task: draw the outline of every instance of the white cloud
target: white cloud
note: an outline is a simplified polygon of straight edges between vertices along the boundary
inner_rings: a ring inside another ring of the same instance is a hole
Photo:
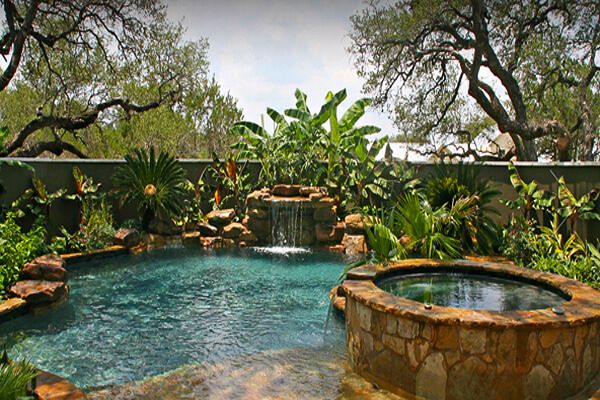
[[[210,43],[209,57],[212,71],[222,86],[238,99],[247,120],[259,121],[267,106],[280,110],[294,106],[294,90],[298,87],[306,93],[314,113],[322,103],[328,90],[348,89],[348,100],[342,105],[347,107],[355,100],[361,97],[361,82],[355,72],[346,49],[349,43],[347,36],[350,26],[349,17],[362,6],[360,0],[310,0],[306,1],[278,0],[218,0],[212,1],[170,0],[169,5],[169,16],[176,21],[182,19],[188,30],[187,35],[189,39],[208,38]],[[369,111],[361,122],[380,126],[384,133],[394,134],[395,130],[387,117],[375,111]]]

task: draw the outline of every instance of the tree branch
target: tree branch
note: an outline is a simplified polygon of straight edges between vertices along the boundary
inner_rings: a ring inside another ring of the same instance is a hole
[[[67,131],[74,131],[85,128],[95,123],[98,118],[100,113],[114,107],[120,107],[128,116],[132,113],[141,113],[158,107],[168,99],[176,95],[173,91],[156,101],[141,105],[136,104],[131,102],[126,99],[118,98],[112,99],[98,104],[90,110],[78,116],[74,117],[41,116],[31,121],[18,133],[10,144],[0,152],[0,157],[5,157],[10,155],[20,149],[24,148],[26,139],[39,130],[46,128],[61,129]],[[51,149],[61,148],[66,150],[64,142],[60,141],[62,145],[47,143],[57,143],[57,141],[53,142],[42,143],[41,147],[45,147]],[[35,144],[29,149],[23,149],[18,152],[24,156],[29,156],[26,154],[34,154],[38,151]],[[74,151],[68,150],[77,155]]]

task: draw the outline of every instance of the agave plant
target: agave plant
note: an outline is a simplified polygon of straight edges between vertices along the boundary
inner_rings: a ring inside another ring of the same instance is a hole
[[[185,172],[176,159],[165,152],[161,152],[157,158],[153,147],[148,152],[138,149],[129,155],[125,156],[126,164],[118,168],[113,177],[116,194],[120,197],[120,204],[135,204],[142,215],[142,228],[147,230],[150,222],[155,218],[164,216],[171,218],[179,213],[183,207],[185,198],[188,194]]]

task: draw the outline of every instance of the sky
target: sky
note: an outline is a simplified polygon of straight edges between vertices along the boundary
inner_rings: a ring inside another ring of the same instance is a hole
[[[294,90],[299,88],[307,94],[309,106],[314,114],[318,111],[328,91],[334,92],[346,88],[349,95],[340,108],[343,112],[354,101],[365,95],[361,93],[363,83],[356,73],[351,56],[346,50],[349,45],[350,16],[363,7],[362,0],[167,0],[169,17],[175,21],[181,21],[187,29],[187,39],[196,40],[203,37],[208,39],[210,46],[209,52],[210,70],[224,89],[238,99],[238,104],[243,108],[245,120],[260,122],[261,114],[265,114],[265,126],[269,128],[266,107],[280,111],[295,106]],[[386,114],[370,109],[359,123],[379,126],[384,134],[395,136],[396,130]]]

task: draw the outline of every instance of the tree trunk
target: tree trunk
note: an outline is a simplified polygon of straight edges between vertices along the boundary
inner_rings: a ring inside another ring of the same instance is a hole
[[[537,161],[538,159],[537,151],[536,150],[534,140],[527,140],[523,139],[520,135],[511,133],[510,135],[515,145],[515,153],[518,161]]]

